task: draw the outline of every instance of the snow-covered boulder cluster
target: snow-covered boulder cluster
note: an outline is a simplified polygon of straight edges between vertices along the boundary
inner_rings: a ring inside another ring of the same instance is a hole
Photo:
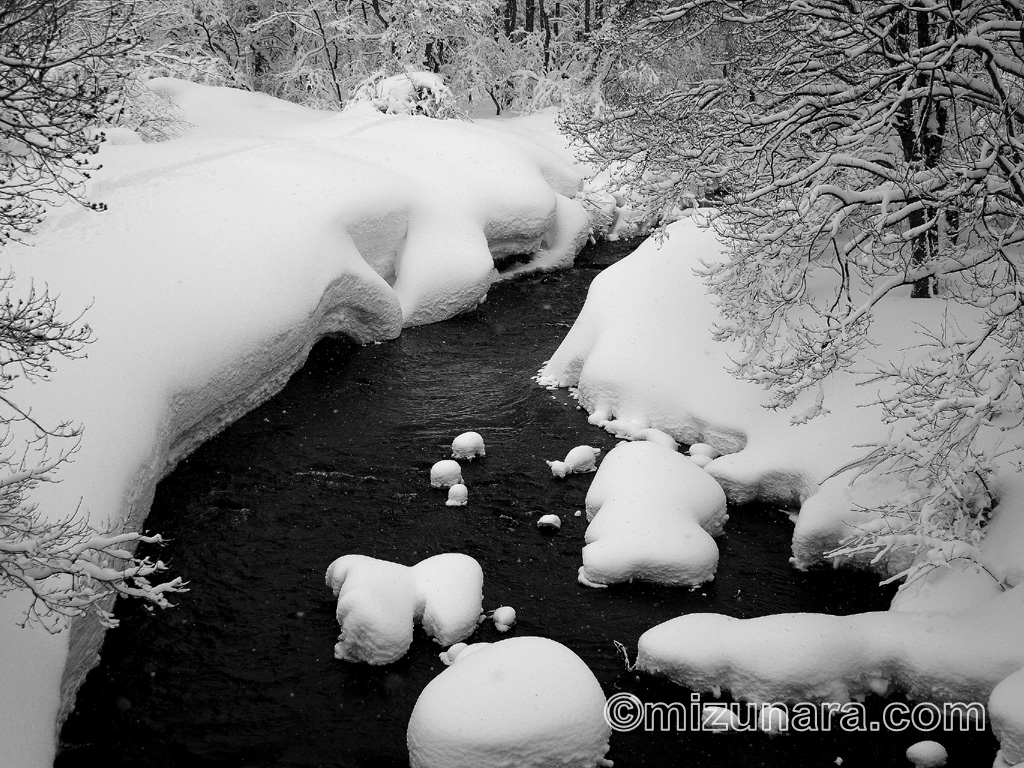
[[[644,441],[621,443],[609,452],[593,480],[586,498],[587,516],[590,523],[586,532],[579,578],[581,583],[591,586],[605,586],[612,583],[639,580],[675,585],[693,586],[712,579],[718,563],[718,546],[712,537],[720,535],[728,517],[724,492],[714,479],[683,455],[660,444]]]
[[[610,728],[604,717],[605,697],[598,681],[583,661],[569,649],[553,640],[537,637],[517,637],[476,648],[473,644],[459,651],[451,664],[427,685],[416,702],[408,728],[407,737],[411,768],[598,768],[612,764],[604,758],[609,746]]]
[[[468,638],[478,625],[482,612],[482,571],[476,560],[464,554],[450,553],[430,557],[411,567],[360,555],[348,555],[338,558],[326,570],[326,583],[338,598],[336,615],[341,631],[334,651],[337,659],[380,665],[391,663],[405,655],[412,642],[415,622],[421,623],[425,633],[445,647]]]

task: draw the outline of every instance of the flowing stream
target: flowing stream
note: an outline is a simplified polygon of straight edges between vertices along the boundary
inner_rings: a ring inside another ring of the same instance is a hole
[[[360,347],[325,339],[284,391],[197,450],[160,484],[147,527],[172,539],[158,554],[191,584],[173,610],[151,611],[133,601],[119,601],[120,627],[107,633],[100,666],[89,675],[62,733],[56,768],[256,768],[397,768],[409,765],[404,733],[418,693],[443,669],[436,645],[419,632],[407,657],[381,669],[333,659],[337,626],[323,571],[334,558],[354,552],[410,565],[434,554],[456,550],[477,558],[484,571],[485,610],[511,604],[520,617],[510,635],[544,635],[570,646],[592,668],[608,695],[625,689],[649,701],[690,701],[688,690],[629,672],[614,644],[620,641],[633,656],[638,636],[649,627],[684,613],[707,611],[745,617],[793,611],[844,613],[886,609],[891,594],[870,574],[835,571],[795,572],[788,563],[791,523],[783,512],[759,506],[731,509],[716,580],[695,591],[634,584],[593,591],[576,584],[585,519],[573,515],[582,508],[592,474],[555,480],[544,463],[585,442],[609,451],[616,440],[590,424],[564,391],[545,391],[530,380],[577,317],[592,277],[627,251],[620,243],[586,250],[573,270],[498,286],[479,309],[446,322],[407,330],[394,342]],[[812,733],[769,737],[763,734],[652,733],[641,730],[613,735],[609,754],[617,768],[729,765],[798,766],[908,765],[902,752],[920,738],[937,738],[950,749],[950,766],[991,766],[996,747],[992,734]],[[466,508],[445,507],[446,492],[429,488],[428,467],[449,455],[452,437],[471,428],[485,436],[488,456],[463,466],[471,501]],[[564,525],[555,535],[538,532],[534,522],[543,513],[559,513]],[[471,640],[494,641],[504,638],[487,621]]]

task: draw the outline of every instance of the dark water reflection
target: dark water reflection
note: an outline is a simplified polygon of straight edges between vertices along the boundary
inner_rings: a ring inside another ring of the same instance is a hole
[[[567,644],[589,664],[608,693],[627,689],[651,701],[690,701],[686,689],[628,673],[613,644],[619,640],[634,654],[637,637],[650,626],[684,613],[711,610],[743,618],[785,611],[851,612],[886,608],[890,593],[877,589],[872,575],[828,572],[797,574],[788,566],[789,519],[765,508],[736,509],[719,544],[722,554],[717,580],[697,591],[637,585],[588,590],[576,584],[585,518],[576,518],[592,475],[554,481],[544,463],[582,442],[612,449],[615,439],[588,424],[565,393],[536,388],[530,378],[558,345],[582,304],[588,283],[616,252],[607,246],[584,256],[580,269],[496,288],[479,310],[448,322],[407,331],[395,342],[358,348],[325,340],[283,392],[200,449],[160,485],[147,527],[173,539],[161,554],[192,585],[174,610],[151,613],[135,603],[119,603],[122,626],[108,634],[100,667],[91,673],[63,733],[58,768],[144,766],[148,768],[273,766],[370,768],[406,766],[405,729],[418,693],[442,669],[437,646],[420,634],[406,658],[382,669],[339,662],[332,655],[337,629],[332,598],[323,581],[324,568],[338,555],[358,553],[408,564],[441,552],[460,551],[478,558],[484,570],[485,610],[509,603],[519,611],[515,635],[540,634]],[[715,765],[832,766],[907,764],[902,753],[920,734],[802,734],[770,739],[764,735],[656,734],[637,732],[614,735],[610,756],[619,768]],[[444,492],[429,489],[428,467],[448,455],[452,436],[470,428],[484,434],[488,457],[463,467],[471,498],[468,508],[447,508]],[[951,765],[991,766],[995,741],[988,735],[942,739],[951,750]],[[553,537],[536,531],[535,518],[549,511],[563,516],[563,529]],[[472,639],[489,642],[502,638],[487,622]]]

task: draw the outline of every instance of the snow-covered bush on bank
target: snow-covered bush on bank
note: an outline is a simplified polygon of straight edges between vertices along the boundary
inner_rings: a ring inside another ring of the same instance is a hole
[[[348,106],[366,103],[378,111],[387,114],[419,115],[440,119],[460,118],[464,116],[458,108],[457,101],[439,74],[411,70],[404,73],[389,76],[384,73],[376,73],[365,80],[356,87]]]
[[[189,132],[165,142],[105,143],[98,158],[103,167],[86,192],[109,207],[102,215],[73,205],[54,210],[30,247],[12,246],[5,252],[19,280],[49,286],[71,318],[84,309],[95,336],[87,359],[55,362],[53,380],[40,387],[19,378],[11,394],[45,424],[71,416],[85,427],[74,461],[61,469],[58,483],[43,483],[29,494],[45,526],[78,509],[94,530],[140,531],[158,480],[202,441],[279,390],[321,337],[331,333],[364,343],[396,337],[405,326],[441,320],[476,306],[499,275],[494,262],[510,254],[535,254],[569,264],[590,231],[586,214],[573,198],[582,181],[569,156],[515,128],[515,120],[487,126],[368,112],[344,114],[317,112],[262,95],[160,79],[150,85],[180,109]],[[102,635],[99,625],[82,622],[58,636],[19,627],[32,596],[19,589],[0,596],[0,722],[18,737],[4,744],[6,760],[20,768],[45,768],[54,760],[54,728],[95,657]]]

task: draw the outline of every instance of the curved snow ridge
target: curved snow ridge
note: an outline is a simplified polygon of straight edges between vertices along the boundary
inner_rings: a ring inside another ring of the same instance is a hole
[[[665,622],[645,632],[639,640],[637,668],[699,691],[728,688],[735,697],[753,702],[810,701],[845,702],[872,693],[884,695],[898,689],[917,701],[985,702],[992,694],[1007,730],[1020,737],[1021,718],[1012,705],[1020,700],[1020,671],[1024,665],[1024,588],[1015,587],[974,609],[951,613],[911,611],[890,611],[841,616],[818,614],[782,614],[742,620],[718,614],[691,614]],[[993,692],[1006,681],[1006,687],[998,698]]]
[[[361,344],[396,337],[404,326],[444,319],[477,306],[498,275],[491,249],[502,252],[519,243],[560,249],[561,264],[586,235],[571,194],[579,174],[544,153],[542,165],[495,133],[466,123],[394,116],[359,117],[316,112],[255,94],[162,79],[154,86],[179,104],[193,129],[182,138],[157,144],[125,143],[103,148],[102,198],[110,208],[100,215],[71,205],[54,211],[30,247],[8,248],[13,270],[26,282],[47,283],[69,317],[86,306],[96,339],[84,360],[60,363],[51,383],[16,388],[14,400],[48,422],[71,418],[84,424],[85,434],[74,462],[61,468],[60,483],[42,485],[31,500],[58,518],[80,506],[97,528],[142,527],[157,482],[201,442],[279,390],[323,335],[341,335]],[[71,632],[52,638],[40,629],[0,631],[7,652],[0,664],[0,679],[17,681],[0,694],[0,714],[12,729],[31,733],[12,755],[21,768],[51,765],[55,741],[52,729],[71,708],[75,691],[96,659],[103,632],[92,622],[75,622]],[[5,627],[21,619],[22,600],[0,600]],[[38,659],[51,675],[7,673],[7,668],[36,669]]]
[[[579,580],[583,585],[599,587],[614,583],[641,580],[670,585],[695,586],[714,578],[719,556],[718,547],[713,537],[720,535],[728,518],[725,495],[716,481],[690,459],[678,452],[652,442],[622,442],[611,450],[600,466],[586,496],[586,511],[590,524],[586,531]]]

